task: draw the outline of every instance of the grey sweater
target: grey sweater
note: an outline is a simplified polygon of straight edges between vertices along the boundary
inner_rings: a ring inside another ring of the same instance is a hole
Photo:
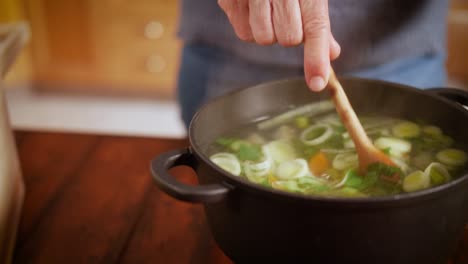
[[[412,56],[419,56],[436,53],[445,53],[446,18],[448,6],[448,0],[329,0],[329,7],[331,27],[333,34],[342,47],[342,52],[338,60],[334,61],[334,68],[340,73],[372,67],[390,61]],[[216,0],[183,0],[179,36],[186,42],[199,42],[209,44],[225,50],[253,63],[287,65],[300,68],[303,64],[303,46],[287,48],[276,45],[266,47],[240,41],[236,36],[227,18],[218,5]]]

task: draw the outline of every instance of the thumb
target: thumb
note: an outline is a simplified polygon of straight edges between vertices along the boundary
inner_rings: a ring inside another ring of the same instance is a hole
[[[321,91],[327,84],[330,71],[330,31],[328,11],[328,0],[301,0],[300,3],[303,21],[304,41],[304,66],[306,81],[309,87],[313,91]]]

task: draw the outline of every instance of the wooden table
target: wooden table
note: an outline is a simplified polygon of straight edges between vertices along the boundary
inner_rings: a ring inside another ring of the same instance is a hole
[[[213,241],[208,230],[201,206],[180,202],[167,196],[155,187],[149,172],[149,161],[161,152],[188,145],[186,141],[161,139],[32,132],[16,132],[16,139],[26,187],[26,197],[14,256],[14,263],[43,263],[48,264],[61,263],[162,263],[166,264],[197,263],[209,264],[231,263],[223,254]],[[173,173],[183,182],[195,184],[195,175],[187,168],[176,168]],[[458,261],[453,263],[468,263],[468,232],[465,232],[465,240],[460,246]]]

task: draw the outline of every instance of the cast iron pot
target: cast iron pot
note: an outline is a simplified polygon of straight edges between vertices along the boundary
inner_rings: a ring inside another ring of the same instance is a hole
[[[194,203],[203,202],[209,227],[215,240],[227,256],[237,263],[324,263],[417,264],[446,263],[463,233],[464,226],[468,219],[468,174],[441,186],[417,192],[386,197],[368,198],[331,198],[309,197],[266,188],[230,174],[216,167],[208,158],[206,149],[217,137],[250,121],[269,114],[288,110],[292,106],[302,105],[327,98],[327,92],[313,93],[308,90],[304,81],[298,79],[267,83],[237,91],[218,98],[204,105],[193,118],[189,131],[190,147],[162,154],[152,161],[151,168],[156,184],[165,192],[177,199]],[[358,113],[375,113],[414,120],[422,120],[440,127],[457,141],[457,147],[468,149],[468,111],[453,100],[468,105],[468,94],[459,90],[449,89],[420,90],[411,87],[380,81],[349,78],[341,81],[353,106]],[[190,186],[180,183],[168,173],[168,169],[181,165],[187,165],[197,171],[199,186]]]

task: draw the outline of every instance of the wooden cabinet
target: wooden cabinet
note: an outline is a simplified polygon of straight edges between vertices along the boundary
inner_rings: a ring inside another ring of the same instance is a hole
[[[85,0],[27,0],[25,7],[32,27],[32,50],[35,85],[41,89],[57,89],[71,91],[86,91],[101,93],[148,94],[168,97],[173,95],[179,63],[180,44],[176,37],[178,10],[178,1],[170,0],[103,0],[99,1]]]
[[[448,39],[447,43],[448,51],[447,68],[448,72],[451,77],[468,84],[468,54],[466,50],[468,46],[468,0],[452,0],[450,11],[448,17]]]
[[[0,0],[0,18],[25,18],[29,20],[32,32],[31,43],[7,77],[18,80],[27,77],[39,89],[53,89],[63,91],[85,91],[95,93],[118,93],[134,95],[146,94],[169,97],[174,93],[179,64],[181,43],[176,38],[179,0],[21,0]],[[468,54],[465,50],[468,45],[468,0],[452,0],[448,23],[448,53],[447,68],[450,76],[468,83]]]

